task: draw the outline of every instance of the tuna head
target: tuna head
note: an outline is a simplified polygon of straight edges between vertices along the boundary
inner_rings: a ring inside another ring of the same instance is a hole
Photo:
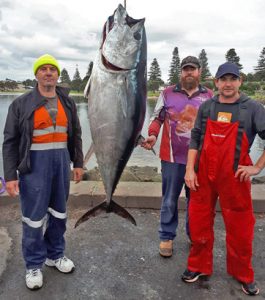
[[[141,46],[141,41],[143,32],[144,24],[145,19],[135,20],[134,24],[130,22],[130,18],[122,5],[119,5],[114,14],[114,18],[108,20],[107,25],[105,28],[105,39],[102,45],[102,54],[106,60],[111,64],[118,68],[127,70],[131,69],[135,67],[137,63],[137,59],[138,51]]]

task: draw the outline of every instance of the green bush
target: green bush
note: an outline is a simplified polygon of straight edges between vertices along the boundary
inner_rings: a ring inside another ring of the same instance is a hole
[[[148,91],[148,95],[146,96],[151,97],[158,97],[160,93],[161,92],[158,92]]]
[[[206,87],[212,90],[215,90],[215,86],[214,81],[208,80],[201,83],[201,84]]]
[[[258,82],[243,82],[242,86],[241,86],[240,90],[247,93],[247,94],[251,94],[251,95],[255,94],[255,92],[261,89],[261,84]]]

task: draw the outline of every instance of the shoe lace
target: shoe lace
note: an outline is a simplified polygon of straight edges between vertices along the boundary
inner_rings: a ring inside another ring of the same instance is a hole
[[[64,260],[66,263],[68,260],[66,256],[64,256],[62,257],[57,260],[59,263],[60,266]]]
[[[38,276],[39,270],[40,269],[32,269],[28,272],[33,276]]]

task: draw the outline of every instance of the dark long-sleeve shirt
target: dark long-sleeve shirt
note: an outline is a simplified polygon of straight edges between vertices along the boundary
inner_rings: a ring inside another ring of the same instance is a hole
[[[30,158],[29,154],[32,140],[33,130],[33,119],[35,110],[46,103],[45,97],[41,96],[37,88],[37,87],[30,92],[22,95],[15,99],[9,108],[4,131],[3,154],[4,171],[5,181],[17,180],[17,171],[23,174],[30,172]],[[61,101],[67,116],[68,122],[68,137],[67,146],[73,166],[76,168],[82,168],[83,164],[83,158],[81,132],[80,124],[75,103],[68,95],[68,91],[65,88],[57,87],[56,92]]]
[[[243,102],[246,107],[247,112],[245,118],[244,123],[244,127],[249,143],[249,150],[253,142],[257,133],[261,139],[265,140],[265,110],[264,106],[260,103],[256,101],[241,93],[239,98],[236,102],[232,103],[220,103],[218,95],[213,97],[212,99],[208,100],[201,105],[198,112],[194,127],[191,133],[191,140],[190,144],[189,149],[194,149],[198,150],[199,148],[201,138],[202,126],[202,117],[203,111],[205,107],[209,106],[209,101],[215,101],[213,116],[210,118],[215,121],[218,119],[218,113],[220,112],[231,113],[232,115],[231,122],[235,122],[238,121],[239,113],[239,104]]]

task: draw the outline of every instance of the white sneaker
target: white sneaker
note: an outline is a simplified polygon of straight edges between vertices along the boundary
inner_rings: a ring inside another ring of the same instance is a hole
[[[33,290],[41,288],[43,284],[43,275],[41,269],[29,269],[27,270],[26,271],[26,285],[29,289]]]
[[[62,257],[55,260],[53,260],[46,258],[45,265],[50,267],[54,267],[58,269],[60,272],[65,273],[70,273],[74,271],[75,267],[74,263],[69,259],[65,256]]]

